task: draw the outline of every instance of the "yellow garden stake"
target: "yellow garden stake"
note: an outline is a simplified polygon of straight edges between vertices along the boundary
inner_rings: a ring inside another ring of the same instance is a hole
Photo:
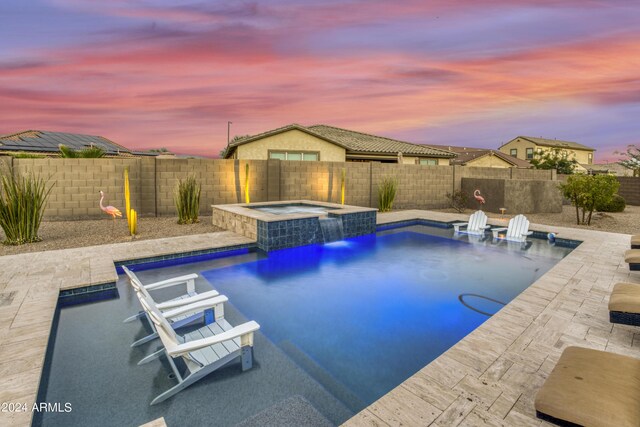
[[[344,168],[342,169],[341,184],[341,204],[344,205],[345,201],[345,189],[346,173],[346,169]]]
[[[250,203],[249,186],[249,165],[247,162],[245,169],[246,173],[245,174],[245,201],[248,205]]]

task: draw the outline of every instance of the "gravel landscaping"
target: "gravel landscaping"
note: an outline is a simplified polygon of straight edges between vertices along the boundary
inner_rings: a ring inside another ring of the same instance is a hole
[[[42,238],[41,242],[16,246],[0,245],[0,256],[4,255],[79,247],[125,242],[133,240],[128,234],[127,219],[117,219],[113,225],[113,220],[107,219],[62,221],[43,221],[38,235]],[[202,216],[198,224],[178,225],[176,217],[146,217],[138,219],[138,235],[134,238],[138,240],[144,240],[221,231],[221,229],[212,225],[210,216]],[[6,238],[0,228],[0,242]]]
[[[36,243],[17,246],[0,245],[0,256],[4,255],[116,243],[126,242],[132,240],[128,233],[126,220],[120,219],[116,220],[115,227],[111,219],[98,219],[100,220],[44,221],[41,226],[39,234],[43,241]],[[531,222],[545,225],[580,228],[629,234],[640,234],[640,206],[628,206],[623,213],[594,213],[591,226],[575,225],[575,208],[571,206],[563,206],[563,213],[541,214],[527,214]],[[178,225],[176,217],[152,217],[139,219],[139,235],[134,239],[142,240],[221,231],[221,229],[212,225],[210,216],[200,217],[200,223],[188,225]],[[4,239],[4,235],[0,229],[0,241]],[[456,212],[452,209],[445,209],[440,211]],[[465,213],[472,213],[469,208]],[[490,217],[498,214],[489,214]]]

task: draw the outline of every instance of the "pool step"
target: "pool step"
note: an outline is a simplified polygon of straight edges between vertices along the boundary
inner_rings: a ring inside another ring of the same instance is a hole
[[[255,415],[248,418],[235,426],[238,427],[252,427],[275,426],[305,426],[332,427],[334,424],[321,414],[310,402],[300,395],[296,395],[267,408]]]
[[[301,349],[289,340],[283,340],[277,346],[300,367],[337,399],[341,401],[347,408],[355,413],[367,406],[364,402],[340,382],[333,377],[332,375],[319,365]]]

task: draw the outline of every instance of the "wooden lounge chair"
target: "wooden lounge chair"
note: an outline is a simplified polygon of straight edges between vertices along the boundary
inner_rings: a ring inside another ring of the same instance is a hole
[[[562,425],[579,425],[597,427],[614,426],[623,427],[640,425],[640,360],[626,356],[603,351],[577,347],[568,347],[564,351],[555,367],[536,396],[534,404],[537,416],[543,420]]]
[[[625,262],[629,264],[629,269],[632,271],[640,271],[640,249],[630,249],[625,252]]]
[[[153,405],[166,400],[190,385],[240,356],[242,371],[250,369],[253,363],[253,343],[254,334],[260,327],[256,321],[249,321],[233,328],[223,317],[217,317],[215,322],[187,334],[183,337],[176,334],[175,330],[163,315],[142,293],[138,293],[141,304],[156,328],[163,345],[163,348],[144,358],[139,364],[147,363],[165,354],[178,381],[175,386],[157,396],[150,404]],[[184,372],[180,372],[173,359],[182,359],[185,366]],[[200,310],[207,305],[207,301],[202,301],[193,305],[192,310]]]
[[[479,210],[470,215],[468,223],[458,222],[460,223],[453,223],[454,231],[456,233],[464,233],[472,235],[484,235],[486,229],[491,227],[486,225],[487,221],[487,216],[483,211]],[[465,227],[465,230],[461,230],[462,227]]]
[[[617,283],[614,287],[610,297],[608,308],[609,308],[611,322],[636,326],[640,326],[640,285],[631,283]]]
[[[195,280],[198,274],[193,274],[172,278],[158,282],[152,283],[144,286],[137,276],[124,265],[122,268],[127,275],[133,288],[137,292],[141,292],[154,303],[159,310],[164,313],[171,311],[172,315],[168,317],[173,327],[177,329],[204,320],[204,311],[190,315],[175,315],[175,309],[202,301],[217,297],[220,294],[214,290],[198,293],[195,290]],[[148,291],[156,290],[185,284],[186,284],[186,293],[168,301],[157,303],[151,296]],[[139,346],[152,340],[158,337],[152,322],[149,322],[154,332],[134,342],[131,347]],[[140,311],[139,313],[124,320],[124,324],[146,316],[145,311]]]
[[[507,228],[496,228],[491,230],[493,234],[493,239],[502,239],[510,241],[521,242],[525,242],[527,237],[534,233],[529,230],[529,220],[523,215],[521,214],[514,217],[510,220]],[[506,232],[506,234],[500,234]]]
[[[631,249],[640,249],[640,235],[633,235],[632,237],[631,235],[630,243]]]

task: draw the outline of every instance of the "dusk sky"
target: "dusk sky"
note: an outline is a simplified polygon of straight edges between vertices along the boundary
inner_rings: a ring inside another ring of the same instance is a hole
[[[424,144],[444,144],[495,148],[519,134],[576,141],[597,148],[596,162],[619,159],[614,150],[624,151],[629,144],[640,144],[640,1],[539,0],[405,1],[244,1],[114,0],[4,0],[0,1],[0,134],[30,129],[73,132],[105,136],[132,149],[167,148],[175,152],[214,156],[227,144],[227,121],[232,121],[231,135],[253,134],[292,123],[333,125]]]

